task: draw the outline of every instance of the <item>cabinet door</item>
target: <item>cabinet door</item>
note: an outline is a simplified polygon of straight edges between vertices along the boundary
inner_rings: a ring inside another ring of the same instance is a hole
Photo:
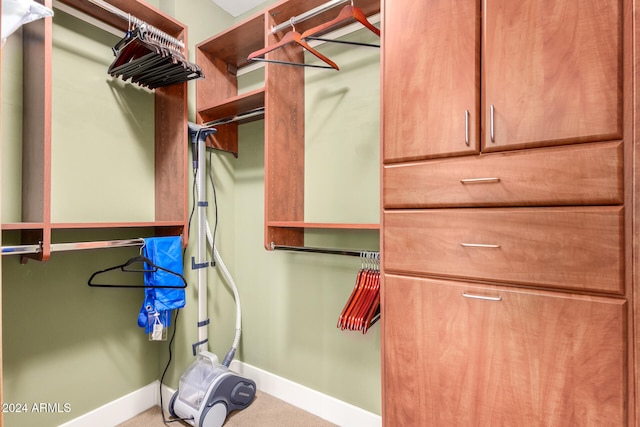
[[[559,426],[626,426],[625,406],[627,385],[625,368],[626,352],[625,300],[486,286],[386,275],[383,290],[384,426]]]
[[[480,3],[475,0],[440,0],[426,1],[404,0],[389,0],[383,3],[382,98],[382,111],[384,147],[383,151],[384,161],[391,162],[478,152],[479,106],[479,68]]]
[[[483,151],[564,144],[589,141],[619,139],[622,134],[622,1],[582,0],[528,0],[524,1],[502,0],[485,0],[483,31],[483,138],[482,147]]]

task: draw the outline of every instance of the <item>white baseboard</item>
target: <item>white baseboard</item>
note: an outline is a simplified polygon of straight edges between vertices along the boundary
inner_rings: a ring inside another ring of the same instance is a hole
[[[342,427],[380,427],[382,423],[380,416],[297,383],[242,362],[232,361],[231,370],[256,382],[258,390],[268,394]],[[113,427],[160,403],[158,390],[159,380],[64,424],[58,427]],[[168,412],[168,404],[175,391],[163,385],[162,396],[164,409]]]
[[[154,382],[83,415],[59,426],[60,427],[112,427],[122,423],[158,404],[159,400],[159,380]]]

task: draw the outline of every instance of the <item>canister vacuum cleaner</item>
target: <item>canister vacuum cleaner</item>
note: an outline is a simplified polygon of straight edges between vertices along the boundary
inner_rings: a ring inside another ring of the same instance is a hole
[[[235,283],[223,262],[214,244],[214,240],[206,216],[206,208],[208,204],[205,199],[206,178],[205,174],[206,164],[206,138],[215,133],[215,129],[204,127],[188,122],[189,132],[192,142],[192,153],[197,191],[198,243],[198,262],[192,260],[192,267],[198,271],[198,301],[199,307],[198,342],[192,346],[196,359],[183,374],[179,382],[179,387],[169,402],[169,411],[171,415],[196,427],[221,427],[230,412],[244,409],[250,405],[255,398],[256,390],[256,383],[228,369],[240,341],[241,325],[241,310],[239,296]],[[221,364],[216,355],[208,351],[197,349],[207,344],[207,326],[209,322],[207,315],[207,275],[207,268],[213,264],[206,261],[206,244],[208,240],[215,262],[233,291],[236,304],[236,332],[233,344]]]
[[[255,397],[256,387],[254,382],[240,376],[229,370],[227,366],[219,363],[216,355],[207,351],[201,351],[197,356],[196,360],[185,372],[180,379],[179,388],[173,396],[169,404],[169,411],[174,417],[179,418],[196,427],[218,427],[222,426],[230,412],[243,409],[249,406]]]

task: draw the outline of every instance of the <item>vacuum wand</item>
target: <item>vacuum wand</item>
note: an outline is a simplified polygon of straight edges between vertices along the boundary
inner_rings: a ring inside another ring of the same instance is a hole
[[[207,311],[207,268],[209,264],[206,260],[206,239],[204,235],[206,231],[206,207],[207,205],[205,193],[198,191],[197,198],[194,202],[197,206],[198,241],[197,244],[197,261],[192,261],[192,268],[197,270],[198,286],[198,342],[194,344],[193,348],[194,356],[201,346],[206,349],[208,340],[207,335],[208,316]],[[206,182],[205,174],[206,164],[206,138],[217,131],[212,128],[206,128],[188,121],[188,127],[192,143],[193,164],[195,173],[194,180],[198,189],[204,189]],[[202,159],[202,164],[198,163]]]
[[[226,267],[216,247],[206,214],[205,175],[205,163],[200,167],[198,160],[205,157],[206,149],[206,140],[208,136],[215,133],[216,129],[201,126],[188,121],[188,126],[192,141],[192,152],[194,169],[196,173],[195,179],[198,210],[198,264],[194,263],[198,268],[199,298],[199,326],[199,338],[198,345],[203,345],[207,343],[206,326],[208,319],[206,304],[206,268],[202,268],[206,254],[206,242],[208,242],[212,252],[213,265],[217,265],[232,290],[236,304],[236,331],[233,343],[223,360],[222,364],[229,368],[239,344],[241,332],[241,310],[240,297],[235,282]],[[194,356],[197,349],[194,345]]]

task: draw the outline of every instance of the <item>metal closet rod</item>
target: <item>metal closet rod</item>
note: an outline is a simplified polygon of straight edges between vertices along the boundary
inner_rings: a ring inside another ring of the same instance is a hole
[[[205,123],[202,125],[205,127],[209,127],[219,125],[228,124],[243,120],[250,118],[264,115],[265,109],[264,107],[259,107],[252,110],[237,115],[224,118]]]
[[[178,46],[183,50],[185,46],[184,43],[180,40],[155,27],[128,13],[123,11],[108,3],[102,0],[88,0],[89,2],[126,21],[134,24],[137,26],[144,26],[147,31],[170,43]]]
[[[281,245],[277,245],[272,242],[271,245],[272,250],[285,250],[298,252],[317,253],[339,255],[361,257],[367,254],[374,254],[379,256],[379,251],[361,251],[349,250],[333,249],[313,247],[306,247]]]
[[[140,238],[135,239],[103,241],[80,242],[60,243],[54,243],[50,245],[50,252],[56,252],[95,249],[142,246],[144,245],[144,239]],[[2,255],[16,255],[33,254],[42,252],[42,244],[32,244],[30,245],[2,246]]]
[[[272,27],[271,33],[274,34],[279,32],[296,24],[316,16],[338,5],[349,2],[351,0],[332,0],[330,1],[299,15],[292,17],[287,21],[280,24],[276,26]]]

